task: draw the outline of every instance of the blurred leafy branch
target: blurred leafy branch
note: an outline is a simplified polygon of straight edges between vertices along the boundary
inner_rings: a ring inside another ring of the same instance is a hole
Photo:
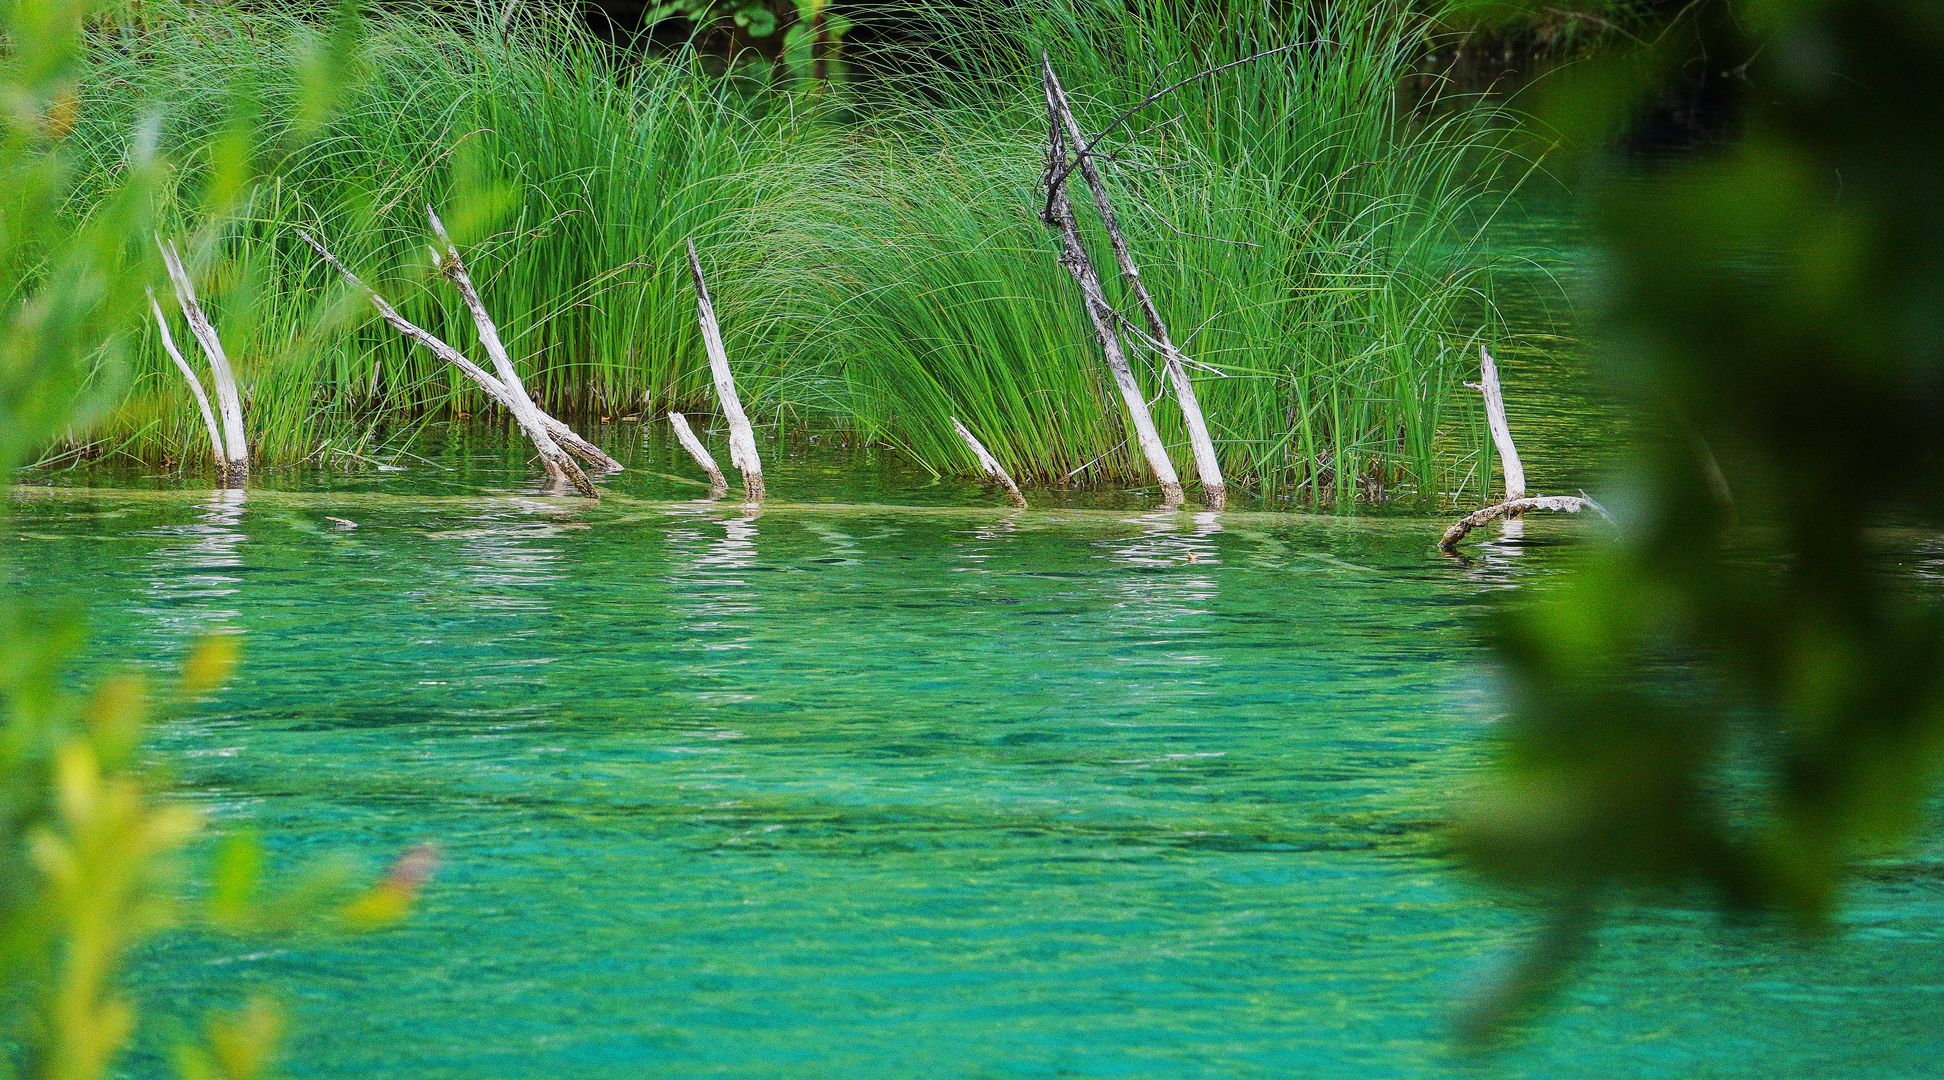
[[[1845,876],[1857,860],[1905,844],[1920,826],[1944,750],[1944,605],[1891,563],[1944,524],[1937,460],[1944,433],[1944,210],[1935,190],[1944,165],[1932,89],[1944,63],[1944,7],[1924,0],[1699,0],[1666,14],[1638,50],[1571,69],[1546,87],[1537,108],[1574,154],[1600,154],[1676,73],[1729,80],[1741,88],[1735,138],[1665,167],[1650,185],[1614,185],[1595,201],[1606,368],[1634,397],[1648,434],[1628,449],[1634,506],[1625,541],[1595,553],[1566,582],[1504,612],[1496,630],[1511,710],[1495,775],[1462,817],[1457,837],[1474,866],[1550,899],[1555,916],[1519,966],[1468,1018],[1471,1035],[1494,1035],[1571,969],[1601,917],[1625,902],[1680,902],[1702,893],[1727,913],[1771,914],[1811,931],[1830,927]]]
[[[134,674],[110,675],[85,694],[70,688],[67,674],[85,639],[80,612],[35,605],[10,595],[0,605],[0,973],[0,1077],[85,1080],[106,1076],[136,1029],[135,1009],[117,988],[121,966],[135,943],[191,916],[215,928],[249,933],[298,927],[355,928],[382,925],[401,916],[429,871],[429,853],[410,852],[383,881],[361,888],[342,867],[321,867],[270,896],[262,889],[262,849],[247,836],[220,843],[207,910],[191,913],[179,900],[175,864],[204,825],[200,815],[162,795],[138,759],[139,734],[158,700]],[[71,204],[74,165],[64,143],[81,99],[78,60],[90,28],[133,9],[86,0],[0,0],[0,480],[10,481],[25,452],[63,434],[84,432],[126,388],[125,331],[139,323],[144,291],[155,279],[153,196],[171,166],[159,151],[153,124],[129,133],[123,182],[79,213]],[[260,1000],[209,1020],[202,1041],[177,1048],[177,1067],[185,1078],[236,1080],[263,1074],[281,1023],[274,1005]],[[159,704],[177,710],[221,686],[238,658],[236,639],[218,636],[197,644]],[[320,35],[313,48],[300,49],[306,113],[320,119],[349,68],[343,36]],[[244,195],[253,163],[218,139],[205,207],[212,222]]]

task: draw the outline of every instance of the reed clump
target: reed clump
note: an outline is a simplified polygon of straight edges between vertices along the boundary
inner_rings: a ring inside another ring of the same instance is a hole
[[[714,75],[691,54],[626,55],[593,38],[565,11],[525,7],[508,25],[422,11],[371,16],[356,27],[359,57],[330,120],[307,128],[294,69],[334,31],[297,11],[206,9],[102,29],[93,41],[77,139],[105,187],[145,115],[160,115],[163,143],[204,155],[245,154],[264,177],[192,257],[249,390],[253,446],[273,462],[408,442],[415,428],[487,409],[475,390],[371,324],[295,241],[296,228],[316,230],[415,321],[455,341],[471,340],[439,299],[421,222],[427,202],[445,211],[537,400],[556,414],[615,416],[709,409],[709,382],[681,251],[690,236],[709,254],[721,321],[753,419],[843,430],[892,445],[937,472],[972,468],[949,418],[961,417],[1014,475],[1037,482],[1132,483],[1141,475],[1073,287],[1055,262],[1058,242],[1038,221],[1046,127],[1036,65],[1049,54],[1089,130],[1102,128],[1154,89],[1199,70],[1293,43],[1297,46],[1186,86],[1133,116],[1104,142],[1106,172],[1148,283],[1188,355],[1227,473],[1245,487],[1326,499],[1454,488],[1479,452],[1475,407],[1458,389],[1468,343],[1487,319],[1475,240],[1512,162],[1477,109],[1445,109],[1430,121],[1398,92],[1424,47],[1424,28],[1398,0],[1296,6],[1111,0],[995,0],[962,16],[912,12],[930,46],[886,74],[811,94]],[[196,413],[155,348],[103,445],[146,460],[199,461]],[[189,167],[171,176],[162,216],[207,203],[207,170]],[[1162,393],[1157,355],[1133,342],[1150,394]],[[1177,415],[1157,405],[1164,436],[1187,459]]]

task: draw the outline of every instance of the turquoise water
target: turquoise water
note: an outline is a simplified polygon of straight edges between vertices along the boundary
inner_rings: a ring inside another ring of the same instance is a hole
[[[1443,522],[1394,510],[1345,516],[1147,513],[1139,496],[1033,493],[1034,511],[1010,514],[990,492],[798,435],[769,454],[774,502],[759,512],[698,502],[692,467],[653,430],[620,423],[598,434],[628,465],[598,508],[541,496],[520,447],[458,436],[391,470],[266,472],[247,494],[187,490],[179,478],[110,472],[35,477],[71,488],[22,492],[1,527],[11,590],[85,600],[93,611],[93,662],[172,670],[194,633],[229,629],[247,643],[239,678],[153,733],[152,759],[221,826],[260,830],[281,872],[347,853],[375,874],[412,843],[436,842],[445,862],[410,923],[366,937],[236,938],[177,932],[142,953],[133,976],[149,1031],[121,1075],[162,1076],[165,1041],[259,989],[284,1001],[294,1026],[283,1062],[296,1078],[728,1077],[1928,1078],[1944,1053],[1944,841],[1869,868],[1855,887],[1840,936],[1804,944],[1677,910],[1637,911],[1605,928],[1592,967],[1517,1045],[1486,1058],[1454,1053],[1451,1015],[1536,922],[1536,913],[1466,877],[1446,854],[1438,826],[1487,755],[1497,708],[1479,629],[1489,603],[1562,573],[1586,523],[1530,521],[1524,544],[1491,538],[1458,563],[1431,550]],[[1528,472],[1541,491],[1608,490],[1604,449],[1626,414],[1579,343],[1560,336],[1588,258],[1558,216],[1539,213],[1494,227],[1508,329],[1495,343]],[[1944,577],[1944,549],[1914,536],[1907,569]]]
[[[145,1014],[163,1033],[263,987],[287,1003],[295,1028],[284,1060],[297,1077],[1820,1077],[1929,1077],[1944,1046],[1944,852],[1936,844],[1865,875],[1840,938],[1818,946],[1783,943],[1679,911],[1649,911],[1606,930],[1595,966],[1521,1046],[1485,1059],[1453,1055],[1447,1036],[1452,1009],[1532,923],[1532,913],[1468,880],[1445,854],[1437,824],[1485,753],[1495,709],[1477,624],[1491,593],[1544,586],[1584,534],[1578,522],[1531,523],[1527,545],[1492,540],[1467,565],[1436,557],[1429,518],[1147,513],[1129,507],[1006,513],[986,492],[810,449],[771,476],[779,503],[758,512],[680,500],[689,489],[638,467],[599,508],[489,491],[525,471],[501,454],[348,479],[271,475],[246,495],[171,490],[161,482],[19,497],[5,526],[12,583],[90,603],[96,656],[166,670],[195,631],[235,630],[247,644],[240,678],[154,733],[153,756],[220,825],[260,828],[280,868],[348,852],[375,870],[413,842],[436,841],[446,862],[409,924],[365,937],[251,940],[178,933],[141,955],[135,980]],[[123,1075],[160,1074],[152,1040]]]

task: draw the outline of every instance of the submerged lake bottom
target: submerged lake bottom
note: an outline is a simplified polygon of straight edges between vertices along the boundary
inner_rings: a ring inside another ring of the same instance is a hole
[[[1604,929],[1595,963],[1545,1018],[1505,1051],[1469,1057],[1452,1049],[1451,1016],[1536,923],[1536,913],[1466,877],[1447,854],[1438,827],[1487,756],[1497,710],[1479,624],[1493,593],[1538,587],[1562,568],[1581,525],[1529,526],[1527,543],[1491,539],[1460,564],[1432,550],[1441,521],[1420,517],[975,508],[976,487],[915,507],[869,498],[744,507],[647,496],[584,504],[399,480],[359,487],[229,492],[79,488],[18,492],[4,526],[14,593],[82,600],[90,610],[89,675],[116,665],[170,671],[197,633],[240,633],[244,663],[233,683],[152,731],[151,759],[221,827],[259,830],[279,871],[346,854],[376,872],[413,843],[435,842],[444,864],[409,922],[374,934],[260,939],[177,931],[141,953],[132,974],[149,1031],[188,1033],[206,1011],[268,990],[293,1022],[282,1065],[292,1077],[1520,1077],[1929,1077],[1944,1046],[1944,853],[1935,844],[1865,874],[1835,940],[1797,943],[1686,911],[1638,911]],[[161,1075],[167,1047],[158,1035],[124,1063],[128,1077]]]

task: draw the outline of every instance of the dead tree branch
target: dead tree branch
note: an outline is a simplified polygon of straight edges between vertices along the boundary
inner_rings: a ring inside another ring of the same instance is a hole
[[[678,412],[669,412],[668,419],[680,444],[703,470],[709,480],[711,500],[721,498],[727,491],[728,485],[724,475],[713,457],[694,432],[683,414]]]
[[[163,312],[153,290],[149,288],[147,295],[164,350],[187,381],[200,412],[212,446],[213,460],[221,478],[227,471],[228,457],[225,451],[222,432],[200,378],[183,357],[174,341]]]
[[[1015,481],[998,461],[987,449],[955,416],[950,421],[955,431],[973,452],[983,472],[1005,490],[1012,505],[1024,509],[1028,504]]]
[[[753,430],[740,401],[694,242],[687,242],[687,254],[697,295],[698,318],[716,389],[730,432],[731,463],[743,474],[746,500],[759,503],[765,496],[766,490]]]
[[[223,483],[231,485],[241,484],[249,474],[249,457],[240,392],[233,371],[218,335],[199,303],[193,285],[174,244],[157,235],[155,239],[183,315],[208,360],[223,433],[223,455],[219,463]]]
[[[494,366],[510,410],[519,426],[533,444],[550,476],[555,482],[569,484],[583,497],[598,499],[599,493],[579,466],[556,442],[547,428],[539,410],[526,390],[491,318],[474,286],[458,249],[452,241],[436,211],[429,204],[426,208],[431,229],[444,249],[437,259],[442,273],[456,288],[473,319],[482,345]]]
[[[1083,154],[1077,160],[1077,167],[1091,192],[1096,209],[1108,236],[1120,273],[1142,313],[1149,340],[1158,348],[1186,426],[1206,505],[1215,510],[1226,505],[1226,487],[1215,448],[1187,368],[1186,358],[1176,347],[1137,266],[1102,177],[1092,160]],[[1043,56],[1043,73],[1050,101],[1067,136],[1077,146],[1085,137],[1073,114],[1070,103],[1048,57]]]
[[[1590,510],[1609,523],[1613,522],[1612,516],[1598,502],[1583,496],[1529,496],[1499,503],[1473,512],[1448,527],[1439,541],[1439,549],[1447,553],[1455,553],[1458,546],[1474,529],[1493,520],[1519,516],[1531,511],[1546,511],[1576,514],[1584,510]]]
[[[1503,501],[1470,513],[1446,529],[1437,546],[1448,554],[1455,553],[1458,545],[1476,528],[1493,520],[1518,518],[1532,510],[1575,514],[1588,509],[1610,523],[1614,520],[1604,507],[1583,493],[1578,496],[1533,496],[1528,494],[1523,467],[1509,429],[1498,370],[1488,350],[1481,344],[1481,382],[1472,386],[1481,392],[1486,407],[1488,426],[1499,454],[1506,487],[1506,497]]]
[[[466,375],[495,401],[511,410],[514,405],[507,389],[495,376],[476,365],[450,344],[405,319],[385,298],[342,263],[309,231],[298,229],[296,234],[318,254],[320,258],[366,296],[383,320],[405,337],[419,344]],[[617,461],[573,431],[563,422],[542,412],[540,418],[547,431],[560,445],[590,464],[607,471],[617,471],[622,468]]]
[[[1060,260],[1080,289],[1085,308],[1111,374],[1125,406],[1137,445],[1160,485],[1165,506],[1178,506],[1183,500],[1182,487],[1121,344],[1116,324],[1119,315],[1106,300],[1100,278],[1084,244],[1069,197],[1055,181],[1069,167],[1066,148],[1067,131],[1062,115],[1063,96],[1048,64],[1043,71],[1049,129],[1049,148],[1045,177],[1050,186],[1046,221],[1061,232],[1062,246]]]
[[[1480,391],[1485,405],[1489,430],[1500,459],[1508,501],[1521,499],[1528,493],[1522,463],[1512,438],[1503,400],[1502,389],[1496,364],[1485,345],[1480,344],[1481,382],[1477,384],[1466,384]]]

